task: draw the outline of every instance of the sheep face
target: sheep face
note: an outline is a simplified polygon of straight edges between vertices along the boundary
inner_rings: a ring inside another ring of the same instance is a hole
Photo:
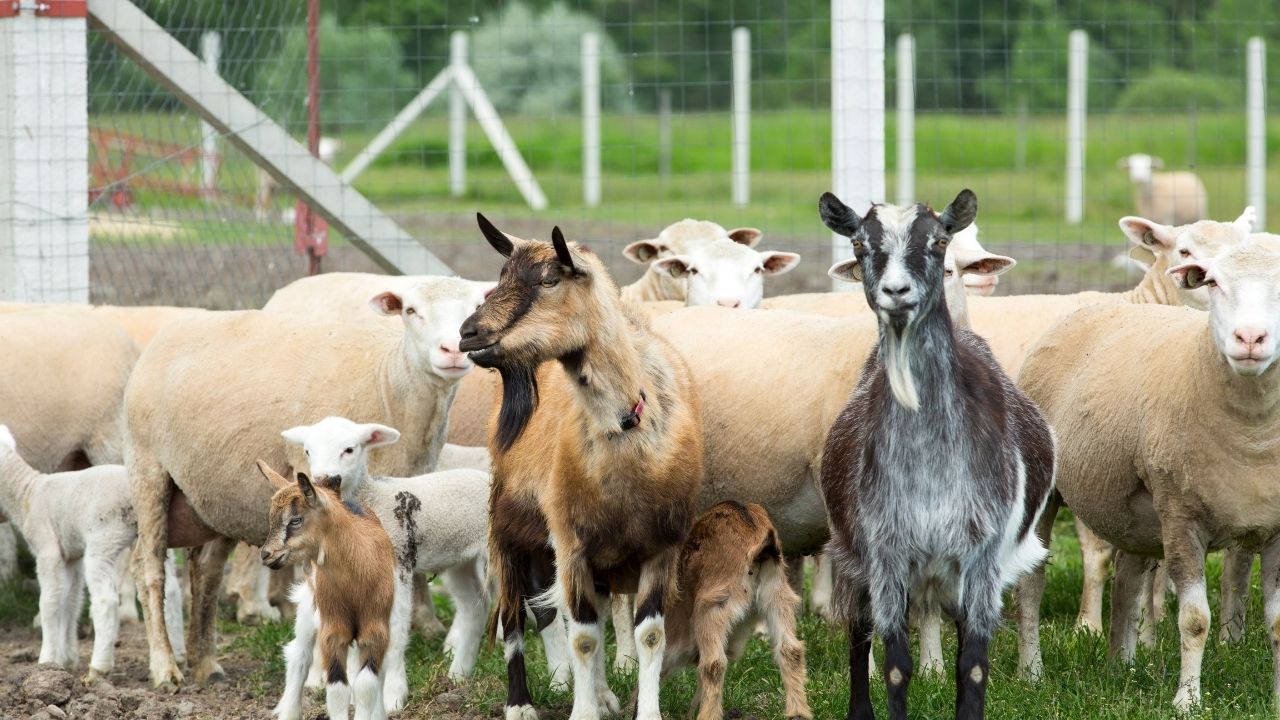
[[[625,257],[638,264],[647,265],[658,259],[686,253],[699,246],[721,240],[728,240],[749,247],[754,247],[762,237],[762,232],[755,228],[743,227],[726,230],[721,226],[711,221],[703,221],[687,218],[667,226],[655,239],[635,241],[626,246],[623,251]]]
[[[532,369],[544,361],[568,356],[586,346],[591,328],[597,326],[602,306],[617,306],[618,291],[603,266],[593,253],[577,245],[567,243],[558,227],[553,230],[552,243],[511,239],[479,216],[482,231],[492,246],[507,258],[495,288],[485,301],[463,325],[461,348],[477,364],[483,367]]]
[[[1135,248],[1135,252],[1148,252],[1150,256],[1138,261],[1147,268],[1159,258],[1170,267],[1194,261],[1211,259],[1227,248],[1244,241],[1252,230],[1256,217],[1255,209],[1249,205],[1235,221],[1229,223],[1206,220],[1179,226],[1169,226],[1142,217],[1126,216],[1119,221],[1120,227]],[[1209,287],[1202,285],[1193,289],[1179,286],[1179,295],[1184,305],[1202,310],[1208,309],[1210,304]]]
[[[371,299],[370,304],[375,310],[386,316],[401,315],[404,325],[406,339],[418,369],[424,369],[446,380],[456,380],[462,376],[474,365],[460,349],[460,329],[463,322],[483,303],[486,292],[493,286],[488,283],[478,283],[451,277],[440,277],[417,285],[402,294],[388,290]]]
[[[1280,237],[1258,235],[1246,243],[1230,248],[1216,258],[1186,263],[1173,268],[1168,272],[1179,286],[1191,289],[1204,286],[1209,292],[1210,331],[1215,345],[1233,371],[1241,375],[1250,376],[1262,374],[1274,363],[1277,355],[1277,335],[1280,331]]]
[[[1163,162],[1161,158],[1142,153],[1136,153],[1121,159],[1118,163],[1119,168],[1128,170],[1131,182],[1144,183],[1150,182],[1154,170],[1163,168]]]
[[[758,308],[763,298],[763,277],[783,274],[793,269],[799,262],[800,256],[794,253],[771,251],[762,252],[727,239],[723,239],[692,249],[684,254],[663,258],[653,264],[658,270],[686,282],[686,306],[717,305],[730,308]]]
[[[939,215],[923,204],[903,208],[891,205],[874,205],[863,219],[831,193],[824,194],[819,204],[820,214],[825,224],[835,232],[851,238],[855,256],[853,260],[839,263],[830,270],[833,277],[862,282],[866,300],[882,321],[899,333],[942,303],[946,252],[953,235],[971,224],[977,213],[977,200],[972,191],[965,190]],[[957,270],[963,273],[964,269],[957,261]]]
[[[305,474],[299,473],[297,483],[292,483],[277,473],[263,461],[258,460],[258,469],[276,489],[271,502],[268,539],[261,547],[261,557],[263,564],[274,570],[318,560],[322,562],[321,551],[326,515],[330,503],[339,502],[328,490],[314,486]]]
[[[369,449],[395,443],[401,434],[393,428],[375,423],[359,424],[345,418],[330,416],[312,425],[295,427],[281,432],[287,442],[303,447],[312,476],[319,485],[340,490],[344,501],[353,501],[360,487],[367,478]]]

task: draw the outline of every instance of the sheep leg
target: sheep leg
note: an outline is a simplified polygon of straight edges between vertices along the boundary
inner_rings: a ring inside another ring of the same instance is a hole
[[[188,648],[195,681],[202,684],[224,680],[226,674],[216,660],[216,622],[217,604],[223,571],[233,543],[227,538],[216,538],[206,543],[199,551],[188,556],[188,565],[191,579],[192,597],[191,617],[188,627]]]
[[[1223,552],[1223,570],[1221,580],[1221,605],[1220,610],[1222,617],[1219,636],[1220,642],[1233,643],[1242,639],[1246,625],[1249,585],[1254,552],[1237,547],[1230,547]]]
[[[477,573],[475,563],[469,560],[459,565],[446,569],[442,574],[442,579],[454,602],[455,614],[445,645],[452,649],[453,657],[449,672],[451,679],[460,680],[470,676],[474,670],[479,647],[485,628],[488,603],[485,593],[483,578]]]
[[[359,668],[352,686],[355,703],[355,720],[387,720],[387,711],[383,704],[384,692],[384,662],[389,644],[389,629],[387,624],[372,622],[361,625],[354,641],[358,652]],[[412,595],[411,586],[406,586],[403,599],[408,600]]]
[[[1108,565],[1112,562],[1113,546],[1100,538],[1077,517],[1074,521],[1082,556],[1084,577],[1079,612],[1076,622],[1078,628],[1099,634],[1103,633],[1102,616],[1102,600],[1108,573]]]
[[[1204,565],[1206,552],[1200,529],[1183,517],[1171,517],[1162,512],[1164,550],[1169,574],[1175,586],[1178,602],[1178,624],[1181,640],[1181,666],[1179,688],[1174,698],[1174,706],[1184,712],[1198,705],[1201,697],[1201,673],[1203,656],[1211,621],[1211,613],[1207,600]]]
[[[668,590],[672,587],[677,576],[680,548],[676,546],[663,550],[645,562],[641,567],[635,635],[639,670],[638,677],[638,697],[636,711],[636,720],[661,720],[659,694],[664,655],[667,641],[664,614]]]
[[[796,611],[800,604],[800,598],[783,579],[782,570],[777,563],[764,562],[760,570],[760,580],[756,593],[768,630],[775,662],[779,668],[784,691],[784,714],[789,720],[810,719],[812,715],[805,689],[807,679],[804,644],[796,637]],[[701,629],[694,630],[701,635]]]
[[[401,567],[395,570],[393,592],[393,600],[390,621],[390,638],[382,669],[379,674],[382,690],[382,705],[390,712],[397,712],[402,709],[407,701],[408,691],[405,661],[405,653],[410,631],[413,600],[413,590],[414,574],[412,570]],[[300,604],[297,612],[303,611]]]
[[[131,558],[126,556],[119,574],[119,580],[117,584],[119,621],[126,623],[135,623],[140,621],[137,602],[138,592],[131,569]]]
[[[171,550],[167,553],[164,565],[165,579],[165,603],[164,607],[166,631],[177,662],[181,664],[186,662],[186,649],[183,620],[183,601],[182,588],[178,578],[175,550]],[[130,598],[130,603],[135,602]]]
[[[63,644],[65,661],[62,665],[69,670],[77,667],[79,662],[78,641],[78,624],[84,602],[85,588],[84,562],[82,558],[65,564],[65,582],[70,591],[65,595],[62,610],[64,619],[60,626],[65,634]]]
[[[1034,681],[1042,677],[1043,665],[1040,644],[1040,617],[1042,600],[1046,583],[1047,560],[1020,578],[1016,587],[1016,597],[1018,616],[1019,675],[1025,679]],[[1056,491],[1051,493],[1036,526],[1036,534],[1045,548],[1050,547],[1053,524],[1062,505],[1062,497]]]
[[[920,671],[925,674],[934,674],[941,673],[944,667],[941,642],[941,614],[937,608],[920,609],[917,614],[919,642]]]
[[[820,617],[830,621],[834,619],[832,608],[833,576],[832,564],[826,556],[822,553],[813,555],[813,570],[810,603],[811,610]]]
[[[352,698],[351,689],[345,664],[352,638],[349,628],[341,624],[331,624],[322,622],[319,633],[320,654],[322,666],[325,670],[326,678],[326,712],[330,720],[347,720],[350,716],[349,710]]]
[[[413,603],[412,626],[420,632],[425,638],[433,638],[446,634],[446,628],[438,618],[432,597],[429,579],[425,574],[416,573],[413,584]]]
[[[1280,542],[1273,542],[1262,551],[1261,569],[1264,603],[1264,611],[1273,658],[1273,703],[1275,708],[1280,708]]]
[[[109,674],[114,666],[115,644],[119,629],[119,597],[118,586],[123,567],[127,565],[129,552],[128,548],[120,552],[107,554],[87,553],[84,559],[84,574],[89,591],[91,615],[94,635],[93,649],[86,681],[91,683]]]
[[[1166,599],[1167,593],[1171,586],[1167,565],[1163,560],[1157,564],[1154,572],[1150,591],[1151,621],[1157,628],[1166,615]]]
[[[55,664],[60,666],[64,664],[66,651],[63,645],[66,633],[62,626],[64,621],[63,610],[63,598],[71,589],[66,586],[67,578],[61,554],[52,548],[48,551],[38,553],[36,557],[36,567],[40,593],[39,602],[39,615],[42,637],[41,649],[38,658],[39,664]]]
[[[543,643],[544,652],[551,679],[550,686],[568,688],[572,680],[568,646],[567,629],[563,615],[551,608],[539,611],[534,617],[537,623],[537,628]]]
[[[159,463],[131,444],[125,460],[133,491],[133,505],[137,519],[138,531],[135,553],[135,581],[140,580],[142,589],[144,618],[149,649],[149,668],[151,681],[156,688],[173,690],[184,681],[165,627],[165,590],[164,563],[168,540],[168,511],[175,487]]]
[[[284,690],[272,713],[281,720],[301,720],[303,713],[304,682],[313,664],[313,650],[318,628],[318,619],[313,596],[307,584],[303,582],[297,585],[291,596],[297,607],[294,622],[294,636],[284,648],[286,671]]]
[[[18,569],[17,539],[11,523],[5,521],[0,523],[0,582],[6,582],[17,575]]]
[[[615,633],[616,645],[616,652],[614,662],[615,669],[625,671],[637,662],[637,653],[634,638],[634,626],[632,620],[634,612],[634,595],[619,593],[615,593],[610,597],[612,621]]]
[[[1108,659],[1131,665],[1135,658],[1138,627],[1148,613],[1150,585],[1155,563],[1147,558],[1118,550],[1115,554],[1115,577],[1112,587],[1112,602]]]

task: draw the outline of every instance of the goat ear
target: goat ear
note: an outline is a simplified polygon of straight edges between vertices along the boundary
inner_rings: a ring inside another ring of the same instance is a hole
[[[1202,286],[1210,279],[1208,266],[1198,262],[1190,262],[1168,269],[1167,274],[1172,277],[1178,287],[1184,289],[1195,289]]]
[[[1240,216],[1232,223],[1243,235],[1247,235],[1252,232],[1256,225],[1257,214],[1255,207],[1251,205],[1246,207]]]
[[[685,277],[690,271],[692,267],[691,259],[687,256],[679,255],[660,259],[653,263],[653,267],[660,272],[666,272],[672,277],[677,279]]]
[[[277,472],[264,460],[258,459],[256,464],[260,472],[267,481],[272,485],[274,490],[278,490],[290,485],[289,481]]]
[[[754,247],[761,241],[763,234],[761,230],[751,227],[740,227],[727,231],[729,238],[735,242],[750,247]]]
[[[837,234],[847,237],[851,237],[856,234],[862,221],[856,212],[846,205],[832,193],[826,191],[819,199],[819,211],[820,217],[826,226]]]
[[[305,500],[310,506],[314,507],[318,506],[319,502],[318,494],[313,484],[305,473],[299,472],[297,475],[297,483],[303,495]]]
[[[801,257],[798,253],[774,251],[761,252],[764,274],[769,276],[784,274],[794,269],[800,263]]]
[[[958,271],[962,274],[970,274],[988,276],[998,276],[1013,268],[1017,261],[1010,257],[987,253],[963,258],[956,257]]]
[[[565,269],[572,271],[576,270],[571,253],[567,245],[567,243],[559,227],[555,226],[552,232],[552,243],[561,266]]]
[[[370,423],[363,426],[366,435],[362,443],[366,448],[373,448],[393,444],[398,441],[401,435],[399,431],[391,427],[374,423]]]
[[[962,190],[950,204],[940,213],[939,219],[945,230],[952,235],[968,227],[976,218],[978,210],[978,204],[976,194],[968,188]]]
[[[1172,247],[1176,237],[1173,227],[1161,224],[1145,218],[1133,216],[1125,216],[1119,222],[1119,226],[1132,244],[1149,248],[1154,253],[1166,251]]]
[[[648,264],[665,253],[669,253],[669,248],[664,244],[656,240],[641,240],[630,243],[623,249],[623,253],[626,258],[638,264]]]
[[[504,257],[509,258],[513,252],[514,248],[514,244],[508,236],[499,230],[484,216],[481,213],[477,212],[476,216],[479,227],[485,238],[494,249]]]
[[[371,298],[369,301],[370,306],[377,312],[385,316],[394,316],[399,314],[403,308],[403,302],[401,297],[393,291],[387,290]]]
[[[842,281],[854,283],[863,281],[863,270],[860,264],[856,258],[852,258],[834,264],[828,271],[829,277]]]

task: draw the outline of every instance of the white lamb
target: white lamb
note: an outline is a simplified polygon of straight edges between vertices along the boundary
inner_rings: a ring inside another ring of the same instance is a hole
[[[83,470],[46,474],[33,469],[16,451],[16,441],[6,425],[0,424],[0,511],[18,526],[35,557],[40,588],[40,624],[43,636],[38,662],[55,664],[71,670],[78,665],[77,628],[86,584],[89,592],[95,641],[86,682],[92,682],[109,674],[114,667],[115,646],[118,633],[120,596],[116,590],[128,567],[137,532],[128,478],[122,465],[98,465]],[[177,656],[185,656],[181,611],[181,591],[170,555],[165,564],[165,593],[169,600],[164,624]]]
[[[1167,225],[1183,225],[1207,218],[1208,214],[1207,192],[1201,180],[1195,173],[1187,171],[1167,172],[1153,172],[1163,167],[1163,159],[1139,152],[1123,158],[1117,163],[1120,168],[1128,170],[1130,179],[1136,186],[1136,204],[1139,215]]]
[[[443,645],[452,656],[449,675],[456,680],[471,675],[486,622],[488,599],[480,564],[487,551],[489,474],[465,467],[408,478],[368,476],[368,450],[397,442],[400,433],[382,424],[358,424],[342,417],[328,417],[314,425],[294,427],[281,433],[288,442],[303,447],[316,483],[339,487],[344,501],[376,513],[389,536],[396,555],[396,588],[385,674],[389,678],[404,671],[404,650],[408,639],[413,573],[441,574],[455,602],[456,615]],[[307,583],[298,583],[291,596],[298,605],[294,638],[286,647],[286,687],[274,713],[287,720],[301,717],[303,686],[311,664],[318,618]],[[558,676],[565,675],[568,667],[563,628],[542,634]]]

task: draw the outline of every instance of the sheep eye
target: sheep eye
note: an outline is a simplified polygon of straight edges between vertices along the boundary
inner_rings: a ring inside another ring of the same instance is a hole
[[[354,452],[354,448],[352,447],[348,447],[344,449],[343,454],[346,455],[352,454]]]
[[[304,449],[304,455],[308,457],[309,457],[309,450]]]
[[[699,273],[698,269],[694,267],[690,267],[686,272],[690,275],[695,275],[699,274]]]
[[[1207,279],[1204,281],[1204,285],[1213,288],[1218,286],[1216,280],[1211,279]]]
[[[413,307],[409,307],[405,309],[405,314],[408,315],[416,315],[416,311]]]
[[[753,271],[754,274],[762,274],[763,270],[762,267],[756,267]]]
[[[1191,254],[1189,250],[1183,249],[1179,249],[1179,255],[1183,258],[1190,258]]]

